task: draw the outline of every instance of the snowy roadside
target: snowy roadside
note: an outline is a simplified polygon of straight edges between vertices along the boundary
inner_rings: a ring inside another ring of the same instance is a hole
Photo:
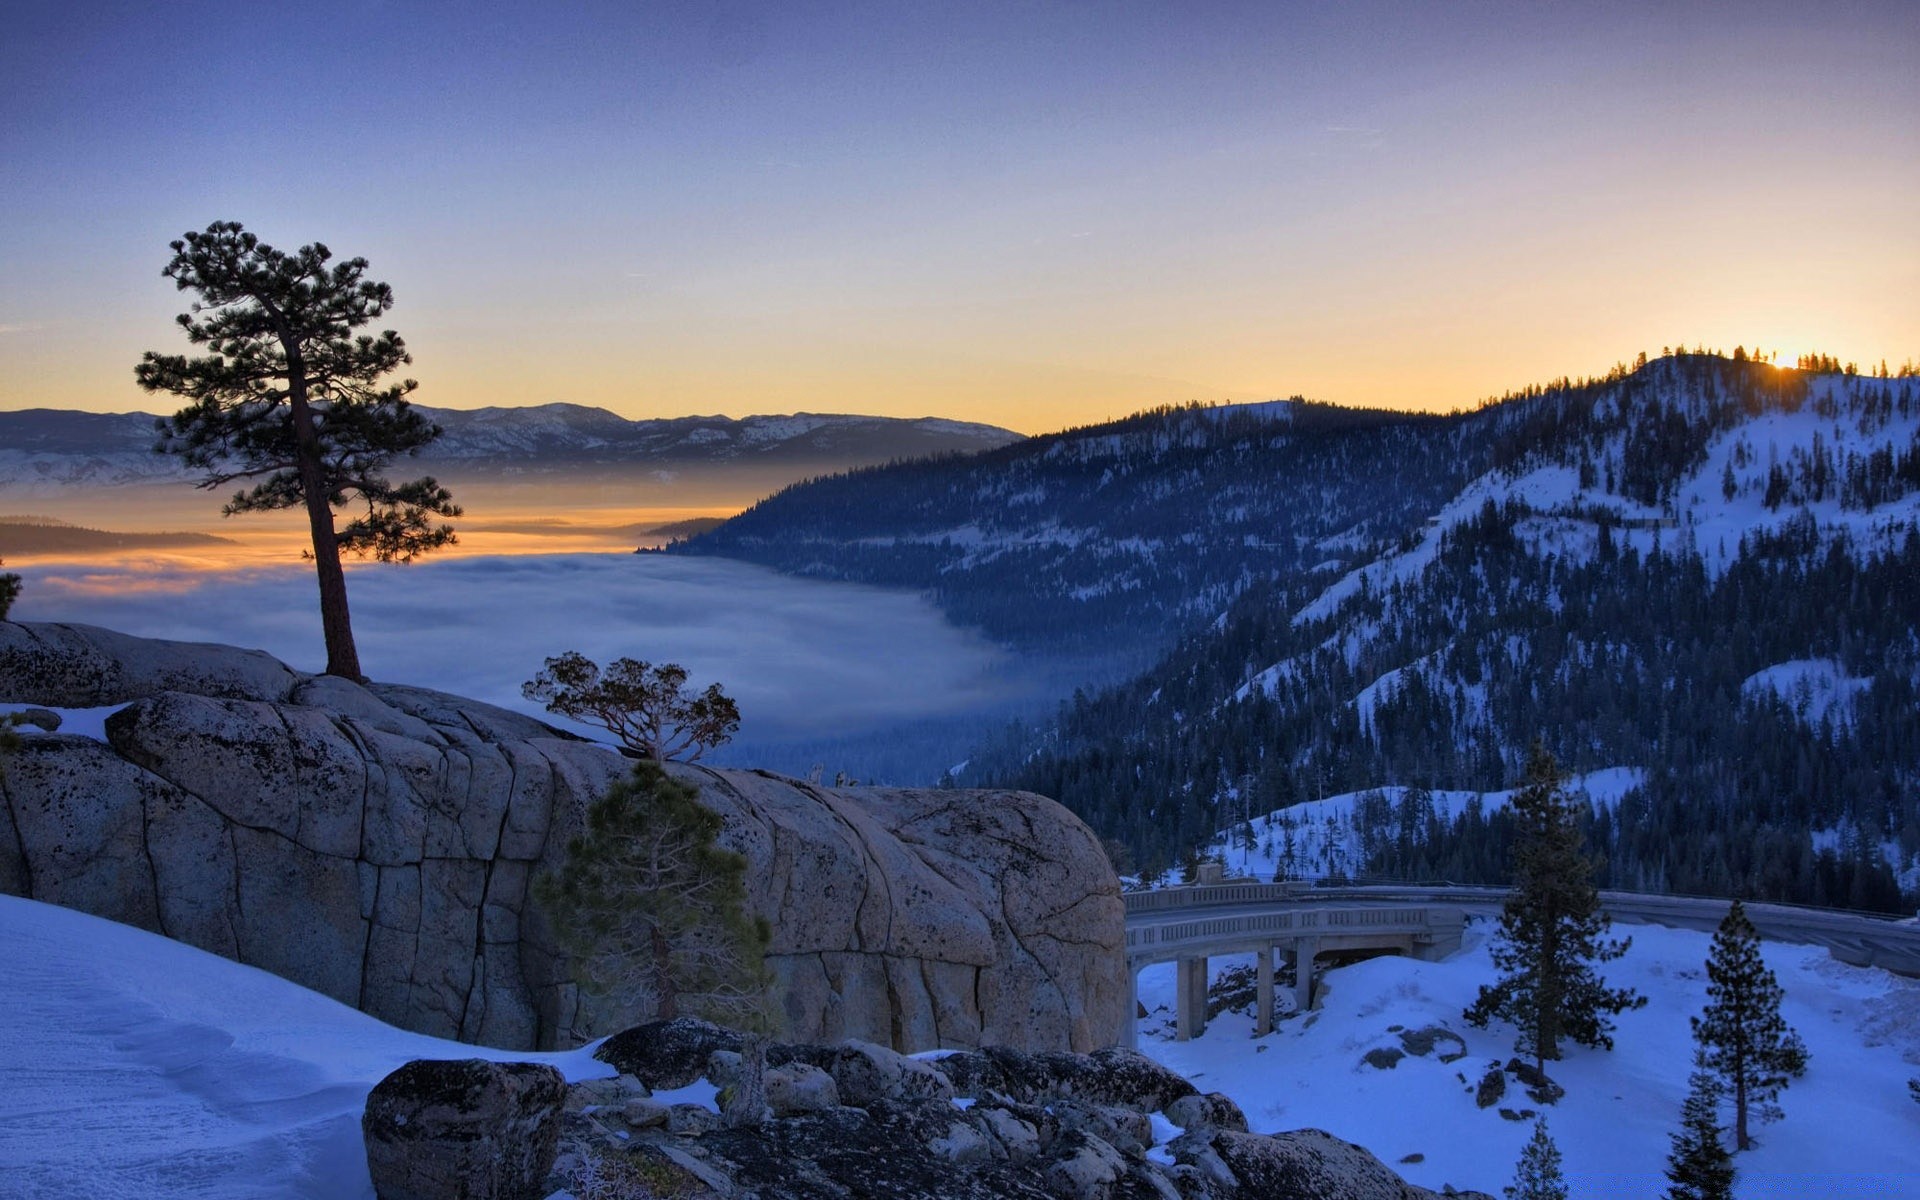
[[[1475,1029],[1461,1021],[1461,1011],[1494,973],[1486,948],[1486,924],[1474,923],[1462,951],[1438,964],[1387,956],[1325,973],[1322,1010],[1283,1020],[1274,1034],[1254,1040],[1250,1016],[1226,1012],[1191,1043],[1171,1041],[1174,972],[1170,963],[1145,969],[1138,987],[1150,1016],[1140,1022],[1140,1048],[1205,1089],[1233,1096],[1258,1133],[1313,1126],[1367,1147],[1412,1182],[1437,1190],[1446,1185],[1501,1194],[1532,1123],[1504,1119],[1498,1109],[1543,1111],[1564,1159],[1572,1196],[1602,1200],[1657,1200],[1665,1191],[1664,1163],[1686,1089],[1692,1046],[1688,1018],[1704,1005],[1709,934],[1635,925],[1629,954],[1603,969],[1610,983],[1631,985],[1651,999],[1647,1008],[1621,1015],[1612,1053],[1575,1047],[1548,1071],[1569,1095],[1545,1110],[1516,1090],[1488,1109],[1477,1108],[1471,1089],[1491,1062],[1512,1057],[1512,1028]],[[1905,1081],[1920,1074],[1920,982],[1837,963],[1820,948],[1766,943],[1763,955],[1787,991],[1784,1013],[1813,1052],[1809,1073],[1783,1093],[1784,1121],[1758,1128],[1759,1147],[1737,1158],[1741,1199],[1920,1197],[1920,1107],[1909,1100]],[[1466,1057],[1443,1063],[1450,1039],[1427,1054],[1407,1053],[1399,1034],[1438,1026],[1464,1040]],[[1374,1049],[1406,1053],[1389,1069],[1366,1065],[1364,1056]],[[1215,971],[1252,957],[1213,959]]]

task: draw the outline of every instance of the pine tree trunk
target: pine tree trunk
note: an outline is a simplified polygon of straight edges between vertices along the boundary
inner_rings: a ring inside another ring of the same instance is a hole
[[[650,929],[650,943],[654,965],[654,981],[658,999],[657,1006],[657,1017],[662,1020],[672,1020],[677,1018],[677,996],[672,977],[671,964],[671,947],[665,935],[657,924]]]
[[[287,354],[290,409],[296,443],[296,462],[308,517],[318,585],[327,664],[324,674],[360,681],[363,677],[351,628],[346,585],[327,487],[321,467],[321,448],[308,400],[303,358],[297,341],[283,331],[281,340]]]
[[[1743,1070],[1735,1079],[1736,1131],[1736,1141],[1739,1151],[1752,1149],[1748,1131],[1748,1111],[1746,1079]]]

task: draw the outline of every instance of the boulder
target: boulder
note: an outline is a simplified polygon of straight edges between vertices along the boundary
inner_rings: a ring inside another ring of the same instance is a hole
[[[1408,1185],[1365,1150],[1311,1130],[1268,1138],[1247,1133],[1239,1108],[1221,1094],[1201,1094],[1170,1070],[1142,1071],[1131,1056],[968,1052],[922,1064],[866,1043],[776,1045],[769,1050],[768,1094],[775,1097],[783,1085],[831,1087],[841,1103],[775,1103],[770,1117],[752,1129],[729,1128],[709,1109],[681,1104],[662,1119],[655,1101],[629,1101],[629,1120],[617,1128],[569,1107],[566,1139],[573,1148],[554,1184],[586,1195],[600,1178],[624,1178],[624,1170],[699,1182],[689,1194],[780,1200],[979,1200],[1046,1196],[1058,1200],[1286,1200],[1290,1197],[1426,1200],[1434,1194]],[[1055,1091],[1032,1103],[953,1082],[957,1079],[1007,1079],[1004,1063],[1030,1087],[1043,1075],[1051,1088],[1071,1080],[1079,1095]],[[696,1022],[649,1033],[649,1038],[676,1042],[676,1063],[735,1035]],[[1153,1149],[1152,1103],[1189,1120],[1191,1128],[1166,1146],[1178,1162]],[[1130,1077],[1136,1099],[1109,1103],[1093,1099],[1086,1081]],[[709,1082],[727,1084],[741,1068],[738,1053],[716,1048],[708,1059]],[[575,1084],[575,1094],[610,1095],[616,1081]],[[940,1081],[928,1092],[916,1066]],[[843,1089],[825,1071],[831,1066],[850,1085]]]
[[[32,703],[64,708],[97,707],[118,704],[167,691],[182,691],[205,696],[268,701],[284,699],[301,676],[263,652],[215,644],[146,639],[84,624],[0,622],[0,703]]]
[[[951,1080],[930,1065],[904,1056],[883,1046],[849,1039],[833,1048],[819,1064],[832,1078],[842,1103],[864,1107],[881,1100],[913,1101],[922,1100],[951,1100],[955,1094]]]
[[[738,1053],[744,1041],[739,1033],[695,1018],[678,1018],[674,1020],[650,1022],[612,1035],[594,1053],[595,1058],[639,1079],[648,1088],[655,1091],[680,1089],[702,1077],[716,1051]]]
[[[1200,1141],[1239,1182],[1240,1194],[1262,1200],[1436,1200],[1440,1194],[1409,1184],[1364,1148],[1310,1128],[1267,1136],[1225,1129],[1213,1129]],[[1185,1145],[1193,1139],[1180,1139],[1173,1144],[1176,1157],[1183,1162],[1200,1158]]]
[[[545,1181],[556,1156],[567,1083],[558,1071],[544,1064],[499,1063],[470,1059],[449,1061],[415,1060],[390,1073],[370,1092],[362,1123],[370,1174],[379,1200],[532,1200],[546,1194]]]
[[[1189,1131],[1203,1130],[1248,1131],[1248,1124],[1244,1114],[1236,1102],[1222,1093],[1190,1094],[1166,1106],[1165,1115],[1169,1121]]]
[[[764,1078],[767,1101],[775,1117],[828,1110],[839,1106],[841,1101],[837,1086],[832,1076],[820,1068],[796,1061],[783,1066],[768,1068]]]
[[[1002,1094],[1030,1104],[1051,1098],[1073,1098],[1104,1105],[1127,1106],[1150,1112],[1161,1110],[1180,1097],[1194,1094],[1194,1085],[1175,1072],[1131,1049],[1108,1046],[1087,1054],[1052,1052],[1031,1053],[996,1045],[982,1050],[951,1053],[930,1064],[949,1078],[962,1095]]]
[[[1115,1184],[1127,1171],[1127,1161],[1115,1147],[1098,1137],[1081,1131],[1074,1131],[1059,1139],[1052,1162],[1046,1168],[1044,1179],[1049,1191],[1061,1200],[1107,1200]]]
[[[588,806],[630,767],[622,757],[522,714],[424,689],[301,675],[255,650],[141,639],[80,625],[0,623],[0,702],[65,706],[124,705],[106,721],[108,743],[61,734],[32,737],[0,784],[14,836],[0,838],[0,888],[138,925],[284,976],[412,1031],[506,1047],[566,1047],[633,1024],[654,1002],[637,991],[584,995],[530,895],[533,880],[559,866]],[[1121,1029],[1130,995],[1118,885],[1093,834],[1057,804],[1029,793],[883,788],[824,788],[766,773],[672,766],[722,819],[721,843],[748,858],[749,907],[773,929],[769,966],[787,1035],[819,1044],[853,1039],[900,1051],[996,1044],[1032,1051],[1093,1050]]]

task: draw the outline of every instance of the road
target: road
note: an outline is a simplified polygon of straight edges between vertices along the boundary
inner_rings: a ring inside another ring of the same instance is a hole
[[[1488,915],[1497,913],[1507,893],[1500,888],[1376,886],[1290,890],[1279,885],[1218,885],[1129,895],[1128,931],[1191,921],[1202,912],[1208,917],[1248,916],[1313,907],[1339,908],[1398,907],[1418,903]],[[1920,922],[1895,920],[1874,915],[1750,902],[1745,910],[1762,936],[1771,940],[1825,946],[1837,960],[1860,966],[1874,966],[1905,976],[1920,977]],[[1724,900],[1608,892],[1600,893],[1604,907],[1621,924],[1652,924],[1712,932],[1728,910]]]

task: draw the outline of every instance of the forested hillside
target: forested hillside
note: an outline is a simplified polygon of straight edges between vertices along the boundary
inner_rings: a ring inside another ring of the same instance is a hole
[[[1313,798],[1385,785],[1417,789],[1387,819],[1401,836],[1373,836],[1368,871],[1405,877],[1495,881],[1503,870],[1504,816],[1430,812],[1418,789],[1497,789],[1511,782],[1530,741],[1539,737],[1573,770],[1638,767],[1645,785],[1596,810],[1594,833],[1606,885],[1763,896],[1884,909],[1915,903],[1920,804],[1920,381],[1797,372],[1704,356],[1664,359],[1620,379],[1515,398],[1457,421],[1456,446],[1490,446],[1490,467],[1395,548],[1323,589],[1294,577],[1258,583],[1134,682],[1069,702],[1050,727],[1016,730],[966,772],[1056,795],[1152,868],[1242,818]]]
[[[1488,451],[1476,426],[1429,416],[1339,408],[1297,400],[1255,406],[1167,408],[1110,424],[1034,438],[991,452],[888,465],[813,480],[782,491],[717,529],[671,547],[674,552],[738,557],[794,573],[925,590],[956,621],[1032,653],[1145,666],[1182,632],[1213,620],[1241,591],[1277,580],[1332,579],[1380,552],[1472,478]]]
[[[925,590],[954,618],[1028,652],[1138,672],[1121,685],[1079,689],[1052,720],[1016,725],[969,757],[961,782],[1027,787],[1061,799],[1148,869],[1167,866],[1240,821],[1308,800],[1384,787],[1401,801],[1368,806],[1392,831],[1363,831],[1363,870],[1396,876],[1494,882],[1504,870],[1505,817],[1473,806],[1428,812],[1426,790],[1487,791],[1509,786],[1536,737],[1572,771],[1622,770],[1640,783],[1596,806],[1593,830],[1607,885],[1893,908],[1920,901],[1920,378],[1859,376],[1824,358],[1795,369],[1695,352],[1622,367],[1602,380],[1535,387],[1450,418],[1349,410],[1297,400],[1247,407],[1166,409],[979,454],[873,468],[799,484],[674,550],[741,557],[791,572]]]

